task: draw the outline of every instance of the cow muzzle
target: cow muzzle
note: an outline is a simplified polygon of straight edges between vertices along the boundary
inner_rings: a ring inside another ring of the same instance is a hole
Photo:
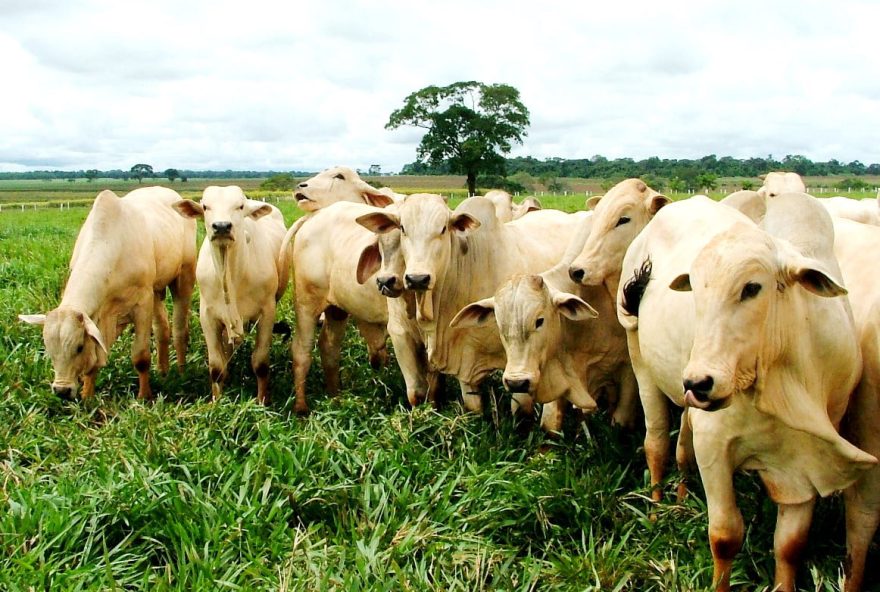
[[[509,375],[504,375],[502,379],[505,388],[512,393],[531,393],[536,385],[536,380],[531,376],[524,374],[513,374]]]
[[[432,277],[430,274],[406,274],[405,277],[406,288],[411,290],[422,291],[430,289]]]
[[[218,221],[211,224],[212,235],[211,240],[234,240],[232,233],[233,223],[228,221]]]
[[[729,404],[729,398],[712,398],[715,388],[715,379],[711,376],[705,376],[697,379],[687,378],[683,380],[684,396],[685,405],[706,411],[713,411],[721,409],[725,407]]]
[[[63,400],[70,401],[74,400],[77,394],[77,385],[58,383],[52,383],[51,388],[54,394]]]
[[[388,276],[378,276],[376,279],[377,287],[380,293],[384,296],[392,298],[399,297],[403,291],[403,287],[400,282],[398,276],[394,275]]]

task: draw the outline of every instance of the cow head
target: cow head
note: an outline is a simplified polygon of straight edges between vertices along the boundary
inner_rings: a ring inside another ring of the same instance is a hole
[[[661,208],[671,201],[667,197],[656,192],[639,179],[627,179],[617,184],[596,203],[592,220],[592,230],[581,252],[572,262],[569,268],[569,275],[574,282],[586,285],[599,285],[609,278],[618,276],[626,250],[638,234]]]
[[[365,248],[360,255],[357,268],[357,282],[362,284],[375,274],[377,288],[383,296],[394,298],[399,297],[404,289],[404,281],[405,265],[400,248],[400,230],[396,228],[376,235],[376,240]]]
[[[316,211],[338,201],[345,201],[359,203],[364,203],[378,207],[384,207],[394,202],[394,193],[385,188],[378,190],[362,180],[356,172],[349,168],[340,166],[336,166],[325,170],[311,178],[297,185],[293,195],[299,207],[306,212]]]
[[[363,226],[378,234],[388,233],[396,229],[400,231],[400,252],[404,265],[404,282],[406,289],[418,291],[433,290],[438,278],[443,276],[448,268],[455,241],[463,240],[467,234],[479,228],[480,223],[473,215],[457,210],[451,212],[442,196],[430,194],[418,194],[409,196],[397,205],[396,211],[382,210],[360,216],[356,221]]]
[[[551,289],[539,275],[519,275],[504,284],[493,297],[470,304],[462,309],[449,324],[453,328],[467,328],[483,326],[493,321],[497,324],[502,344],[506,352],[507,362],[503,375],[503,383],[509,391],[534,395],[548,361],[556,355],[557,349],[563,338],[562,329],[563,318],[578,321],[595,318],[598,313],[578,296]]]
[[[801,177],[797,173],[789,172],[770,172],[760,177],[764,182],[761,188],[758,189],[758,194],[766,198],[773,198],[784,193],[806,193],[806,187]]]
[[[106,363],[107,348],[101,332],[89,316],[68,306],[61,306],[44,315],[19,315],[19,319],[24,322],[43,326],[43,338],[47,354],[53,362],[54,376],[51,386],[54,393],[63,399],[74,399],[78,394],[83,375],[91,374]]]
[[[248,199],[240,187],[234,186],[221,187],[209,186],[204,191],[200,204],[190,200],[180,200],[171,206],[183,216],[189,218],[203,218],[205,223],[206,237],[212,244],[221,247],[226,247],[243,237],[243,221],[247,218],[258,219],[273,212],[272,207],[264,203]]]
[[[682,373],[686,404],[709,411],[725,408],[730,402],[731,396],[752,388],[758,379],[762,361],[778,357],[782,333],[788,329],[780,325],[785,317],[779,314],[780,306],[791,306],[788,291],[796,289],[796,284],[814,294],[825,297],[831,297],[847,293],[817,261],[803,256],[789,246],[778,244],[763,230],[743,224],[738,224],[714,238],[702,249],[693,262],[690,272],[676,277],[669,286],[673,290],[693,292],[695,307],[694,341],[689,361]]]

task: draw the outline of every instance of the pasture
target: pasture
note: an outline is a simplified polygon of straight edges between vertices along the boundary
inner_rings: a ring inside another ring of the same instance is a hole
[[[16,314],[43,312],[57,305],[77,230],[88,212],[85,208],[0,212],[0,508],[0,588],[11,590],[147,589],[152,590],[704,590],[711,584],[712,570],[704,498],[697,474],[690,479],[692,493],[681,505],[674,502],[678,473],[671,469],[661,506],[650,504],[647,471],[641,444],[643,429],[630,434],[610,427],[607,415],[567,419],[563,438],[554,442],[508,415],[508,396],[496,380],[483,390],[489,404],[482,418],[464,413],[451,380],[440,408],[407,408],[403,383],[394,362],[378,373],[370,370],[362,342],[349,330],[343,356],[342,392],[334,399],[323,395],[320,364],[313,364],[309,380],[311,416],[294,415],[289,344],[276,335],[271,352],[271,404],[265,408],[254,403],[256,383],[248,364],[252,338],[235,354],[223,400],[211,404],[204,342],[194,315],[186,373],[151,377],[157,400],[147,404],[136,401],[136,374],[127,355],[131,340],[125,336],[114,345],[109,365],[100,372],[95,401],[65,404],[50,392],[51,364],[43,354],[39,329],[17,322]],[[742,475],[736,481],[746,526],[745,545],[736,561],[732,581],[736,590],[762,590],[773,578],[773,527],[777,511],[756,477]],[[798,581],[805,590],[839,590],[844,552],[844,526],[841,498],[820,500]],[[880,590],[876,548],[869,557],[866,590]],[[545,207],[580,208],[582,195],[544,199]],[[300,214],[292,202],[279,203],[289,225]],[[279,317],[291,321],[290,293],[282,301]]]

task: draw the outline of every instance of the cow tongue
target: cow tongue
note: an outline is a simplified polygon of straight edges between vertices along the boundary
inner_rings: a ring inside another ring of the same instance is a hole
[[[687,390],[684,397],[686,406],[694,407],[705,410],[711,405],[711,401],[702,402],[697,399],[694,394],[691,390]]]

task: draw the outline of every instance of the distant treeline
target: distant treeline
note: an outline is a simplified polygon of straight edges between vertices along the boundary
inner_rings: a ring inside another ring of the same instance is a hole
[[[741,159],[725,156],[718,158],[715,154],[696,159],[664,159],[653,157],[637,161],[631,158],[609,159],[600,155],[587,159],[548,158],[541,160],[531,157],[507,158],[505,162],[507,175],[524,173],[537,177],[563,177],[607,179],[650,176],[690,181],[704,174],[713,174],[718,177],[755,177],[770,171],[779,170],[792,171],[804,176],[850,175],[880,175],[880,164],[865,165],[859,161],[844,163],[834,159],[824,162],[814,162],[802,155],[788,155],[781,159],[776,159],[772,156]],[[401,173],[414,175],[451,174],[447,166],[432,167],[419,162],[404,165]]]

